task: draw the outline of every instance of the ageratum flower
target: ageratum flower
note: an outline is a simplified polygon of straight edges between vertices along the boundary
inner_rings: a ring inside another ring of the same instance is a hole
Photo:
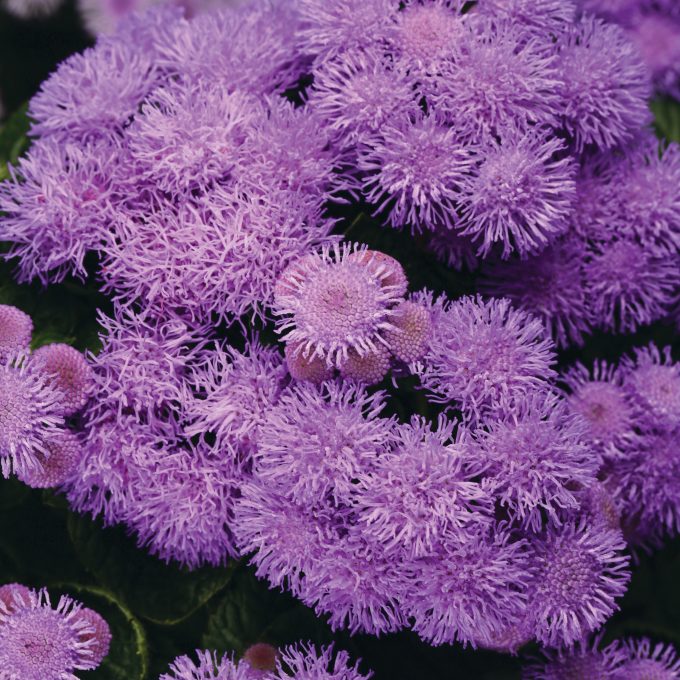
[[[607,149],[632,139],[635,132],[649,124],[651,117],[647,103],[651,93],[649,78],[644,64],[638,53],[621,28],[585,14],[580,22],[567,30],[559,39],[559,72],[557,89],[562,102],[559,108],[565,127],[572,137],[577,151],[582,151],[585,146],[593,144],[602,149]]]
[[[0,364],[0,464],[3,476],[8,477],[12,471],[23,474],[40,469],[41,456],[50,455],[46,443],[60,432],[63,421],[59,402],[60,398],[58,393],[51,385],[48,379],[22,356],[8,359]]]
[[[334,649],[333,645],[317,648],[311,643],[288,646],[281,650],[280,658],[278,659],[276,672],[272,675],[271,680],[329,680],[367,680],[373,676],[371,672],[364,674],[359,671],[358,664],[351,664],[349,655],[346,651]]]
[[[477,479],[481,466],[474,456],[469,455],[466,443],[460,434],[453,435],[455,424],[441,418],[435,431],[425,420],[414,416],[409,424],[400,425],[393,431],[391,448],[379,457],[370,470],[358,476],[355,507],[363,535],[376,544],[387,554],[417,558],[437,553],[438,545],[449,540],[464,540],[465,530],[472,526],[488,524],[493,520],[493,498]]]
[[[410,300],[406,300],[397,306],[392,321],[394,329],[386,331],[385,336],[387,342],[394,357],[399,361],[409,364],[421,359],[426,350],[427,344],[432,333],[432,321],[429,310],[426,306]]]
[[[560,377],[569,392],[566,401],[569,412],[580,416],[586,424],[588,439],[599,452],[611,454],[633,434],[640,413],[631,404],[628,392],[624,386],[622,372],[615,366],[607,364],[605,360],[595,361],[591,369],[578,362]]]
[[[556,92],[560,83],[556,72],[556,57],[550,53],[543,41],[525,32],[522,26],[508,21],[497,21],[481,17],[466,24],[466,30],[460,41],[455,58],[442,63],[440,67],[423,85],[423,91],[436,116],[460,128],[456,136],[479,141],[501,130],[511,127],[523,128],[529,124],[549,124],[554,122],[559,111],[559,97]]]
[[[582,518],[549,529],[532,543],[534,554],[532,560],[535,570],[528,598],[535,615],[537,639],[545,645],[571,645],[599,628],[617,608],[616,599],[624,594],[630,577],[628,556],[624,554],[625,542],[619,530],[609,529],[601,524],[590,525]]]
[[[33,323],[30,316],[14,306],[8,305],[0,304],[0,362],[5,362],[15,355],[28,352],[33,330]]]
[[[36,456],[40,466],[28,468],[17,472],[18,479],[33,488],[50,488],[62,486],[68,481],[75,472],[83,455],[83,445],[78,436],[73,432],[64,430],[49,436],[44,445],[45,452]]]
[[[34,122],[30,132],[36,136],[53,135],[63,143],[63,139],[82,140],[94,137],[108,137],[120,132],[136,112],[140,103],[152,89],[158,85],[160,76],[152,58],[134,44],[113,38],[102,39],[93,47],[80,54],[75,54],[60,64],[56,71],[43,83],[39,91],[32,99],[29,106],[29,116]]]
[[[462,542],[448,542],[433,556],[414,561],[406,567],[406,577],[403,582],[402,605],[406,614],[414,620],[413,630],[424,640],[434,645],[450,644],[457,641],[474,644],[479,637],[488,637],[506,625],[522,618],[527,606],[526,590],[530,578],[531,564],[523,541],[512,542],[508,532],[499,527],[494,531],[473,534]]]
[[[201,15],[190,21],[178,21],[156,46],[158,67],[171,76],[182,75],[192,82],[202,79],[219,83],[228,91],[237,90],[259,94],[283,91],[295,85],[302,71],[299,57],[294,44],[298,21],[295,7],[286,0],[265,0],[234,8],[221,8]]]
[[[318,387],[307,383],[295,384],[281,395],[276,405],[270,408],[259,428],[257,449],[254,454],[255,472],[259,480],[267,486],[279,489],[290,499],[304,506],[331,498],[337,503],[347,502],[356,490],[356,480],[364,470],[372,466],[385,450],[393,424],[391,420],[378,417],[384,406],[384,394],[378,393],[369,396],[364,388],[357,385],[330,381]]]
[[[506,413],[498,416],[498,420],[490,420],[475,431],[472,454],[486,470],[486,487],[496,498],[512,519],[523,527],[539,532],[546,520],[559,522],[559,513],[563,510],[578,510],[579,504],[574,489],[587,487],[595,483],[600,461],[586,441],[586,426],[582,419],[569,414],[564,400],[554,393],[537,391],[528,395],[518,402]]]
[[[375,214],[384,214],[387,223],[396,228],[408,226],[415,232],[440,228],[453,228],[458,222],[456,207],[464,177],[473,170],[475,159],[471,149],[462,144],[457,130],[439,125],[433,116],[422,115],[413,120],[406,118],[389,121],[381,127],[380,133],[365,142],[360,149],[358,167],[363,174],[363,190],[366,200],[376,205]]]
[[[343,364],[339,372],[343,378],[370,385],[380,382],[387,374],[390,368],[391,362],[390,352],[385,346],[380,346],[373,350],[360,355],[354,349],[350,349],[348,353],[347,359]]]
[[[80,632],[79,636],[82,642],[88,644],[91,655],[90,662],[94,668],[99,665],[108,654],[112,637],[110,629],[104,618],[95,611],[85,607],[81,607],[75,614],[75,619],[77,623],[82,622],[87,625]]]
[[[415,78],[407,73],[404,68],[390,64],[386,56],[376,49],[345,51],[333,59],[322,62],[314,71],[314,82],[309,94],[309,106],[337,134],[342,144],[356,144],[364,141],[371,135],[379,131],[388,120],[418,115],[418,109],[415,92]]]
[[[63,416],[71,416],[81,409],[84,405],[93,388],[94,378],[93,370],[85,356],[74,348],[64,343],[51,343],[36,350],[30,358],[36,369],[47,377],[49,383],[59,395],[59,408]]]
[[[352,349],[361,356],[386,346],[385,332],[393,328],[391,321],[395,314],[394,308],[403,294],[403,286],[394,277],[394,266],[377,258],[373,252],[349,243],[323,248],[321,252],[293,263],[292,268],[284,272],[276,291],[274,312],[277,317],[277,328],[285,343],[294,343],[305,358],[316,357],[324,358],[329,366],[342,367]]]
[[[646,429],[674,429],[680,422],[680,364],[672,360],[670,346],[660,349],[652,343],[646,347],[634,349],[634,359],[626,358],[623,363],[624,383],[638,407],[641,415],[641,425]]]
[[[226,345],[204,350],[187,378],[194,391],[183,399],[183,416],[187,424],[183,432],[189,437],[211,433],[215,435],[217,449],[232,447],[236,450],[248,452],[256,445],[258,428],[277,401],[285,383],[286,369],[280,351],[264,346],[255,338],[246,343],[243,353]]]
[[[4,214],[0,227],[0,240],[12,242],[8,257],[18,257],[18,281],[27,282],[37,278],[44,284],[61,281],[69,273],[84,279],[87,275],[84,263],[86,252],[100,248],[112,218],[119,208],[120,186],[118,182],[123,153],[116,142],[107,140],[81,144],[49,137],[37,141],[15,167],[10,167],[11,180],[0,183],[0,209]]]
[[[175,659],[170,666],[169,672],[161,675],[159,680],[256,680],[262,676],[254,674],[252,667],[245,660],[235,661],[232,656],[225,655],[221,658],[214,652],[196,650],[197,662],[186,656],[181,656]]]
[[[96,641],[92,636],[94,629],[88,621],[80,616],[80,606],[69,597],[62,596],[54,609],[51,604],[48,592],[44,589],[38,592],[31,591],[28,598],[15,598],[11,612],[0,603],[0,666],[7,677],[25,680],[44,680],[48,677],[63,680],[78,680],[73,670],[89,670],[98,666],[100,661],[95,654]]]
[[[669,644],[660,643],[654,644],[647,638],[623,640],[622,650],[628,657],[615,676],[615,680],[646,680],[650,678],[654,680],[680,680],[680,660],[674,647]]]
[[[586,334],[590,331],[588,299],[586,293],[584,267],[587,257],[586,242],[575,234],[570,233],[553,242],[540,253],[525,259],[513,258],[505,261],[498,258],[491,258],[483,263],[477,289],[484,295],[509,298],[513,304],[540,319],[549,330],[557,346],[563,348],[572,344],[582,345]]]
[[[31,594],[31,590],[25,586],[17,583],[11,583],[0,586],[0,606],[4,607],[2,611],[10,614],[18,608],[30,603]]]
[[[531,657],[522,669],[522,680],[576,680],[588,678],[590,680],[624,680],[624,676],[618,675],[626,657],[619,641],[614,641],[601,649],[601,634],[591,640],[587,639],[578,640],[575,645],[567,648],[560,648],[553,650],[543,650],[541,657]]]
[[[514,309],[507,299],[484,299],[480,297],[464,297],[452,302],[442,298],[432,301],[432,296],[426,293],[413,299],[431,308],[433,331],[423,358],[410,367],[419,376],[423,387],[434,402],[454,404],[462,409],[466,418],[475,419],[494,411],[506,411],[517,400],[530,392],[542,389],[555,374],[553,345],[540,321],[523,311]]]
[[[559,35],[571,24],[576,20],[577,6],[572,0],[541,0],[540,4],[532,0],[480,0],[475,9],[485,16],[495,19],[504,19],[522,27],[526,31],[542,37],[548,34]]]
[[[463,179],[460,200],[461,213],[465,227],[461,233],[478,242],[480,254],[487,255],[493,246],[500,244],[504,258],[514,251],[523,256],[541,249],[567,229],[569,217],[576,194],[574,177],[575,169],[573,161],[563,154],[565,143],[545,132],[523,132],[503,131],[500,141],[489,138],[479,151],[481,160],[475,171]]]

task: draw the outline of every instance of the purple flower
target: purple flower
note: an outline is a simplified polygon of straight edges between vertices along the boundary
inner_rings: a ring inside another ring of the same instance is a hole
[[[104,137],[120,132],[136,112],[141,101],[159,83],[159,73],[151,57],[133,44],[114,39],[100,39],[96,46],[80,54],[75,54],[60,64],[57,70],[43,83],[39,92],[31,99],[28,116],[35,122],[30,132],[35,136],[56,135],[58,139],[85,139],[95,137]]]
[[[301,62],[294,43],[298,20],[295,5],[285,0],[265,0],[261,2],[248,3],[241,7],[223,7],[201,15],[190,21],[178,21],[157,45],[158,66],[171,75],[182,75],[192,82],[202,79],[219,83],[228,91],[239,90],[259,94],[283,91],[295,85],[301,73]]]
[[[31,590],[25,586],[17,583],[11,583],[0,586],[0,604],[2,611],[10,614],[18,608],[21,608],[29,604],[31,599]]]
[[[198,662],[193,661],[189,656],[181,656],[175,659],[170,666],[169,673],[162,674],[159,680],[256,680],[259,676],[254,673],[251,666],[245,660],[235,661],[232,657],[225,655],[220,659],[216,653],[207,651],[197,650],[196,654]]]
[[[560,109],[559,97],[556,91],[560,84],[556,69],[556,59],[541,40],[524,31],[522,26],[506,21],[494,21],[481,17],[466,24],[466,31],[459,41],[455,57],[443,63],[423,85],[423,91],[437,117],[459,127],[458,138],[462,135],[469,139],[480,140],[503,129],[515,126],[523,128],[529,124],[550,124],[554,121]]]
[[[230,447],[237,451],[248,453],[256,445],[258,429],[276,403],[285,383],[286,369],[280,352],[276,349],[263,346],[255,337],[241,352],[227,345],[204,351],[200,361],[192,369],[187,379],[193,388],[193,393],[183,398],[183,416],[187,424],[184,431],[187,437],[215,434],[216,446],[219,450]]]
[[[15,598],[11,610],[0,604],[0,665],[7,677],[25,680],[43,680],[48,677],[63,680],[78,680],[72,671],[93,669],[100,664],[95,652],[96,642],[91,636],[94,630],[90,623],[80,616],[80,605],[63,595],[54,609],[45,590],[37,592],[32,590],[27,598]]]
[[[12,471],[23,474],[40,470],[40,457],[49,455],[48,441],[61,431],[60,427],[63,423],[59,401],[59,395],[50,384],[48,379],[23,357],[19,355],[0,364],[0,464],[3,476],[8,477]]]
[[[587,254],[585,241],[572,232],[553,242],[540,253],[526,259],[514,258],[506,261],[491,258],[484,263],[478,283],[478,290],[485,295],[508,297],[513,304],[540,319],[549,330],[558,347],[566,347],[571,344],[582,345],[585,336],[590,330],[588,302],[586,292],[584,270]]]
[[[221,84],[209,81],[184,79],[156,89],[141,106],[141,110],[127,131],[130,156],[138,166],[135,170],[137,182],[151,181],[156,189],[176,195],[181,195],[193,189],[205,190],[212,182],[226,177],[241,160],[241,150],[253,121],[261,112],[258,100],[239,91],[226,91]]]
[[[342,365],[339,371],[340,375],[344,378],[369,385],[380,382],[387,374],[391,366],[390,357],[390,352],[385,346],[378,346],[375,350],[371,350],[360,355],[355,350],[350,348],[347,358]]]
[[[526,592],[531,570],[524,542],[511,542],[507,532],[498,527],[496,531],[468,537],[464,542],[448,542],[433,556],[416,561],[406,566],[407,572],[404,582],[403,604],[405,612],[414,620],[413,629],[421,638],[434,645],[450,644],[456,641],[474,644],[479,637],[488,637],[508,624],[521,618],[527,606]]]
[[[302,349],[302,343],[287,343],[285,346],[285,353],[286,365],[290,374],[293,379],[303,381],[309,381],[313,383],[320,383],[333,377],[335,370],[332,366],[328,366],[325,360],[318,356],[314,356],[304,357]]]
[[[0,362],[4,362],[8,360],[13,356],[25,353],[28,351],[31,340],[33,328],[33,323],[29,315],[14,306],[8,305],[0,304]]]
[[[77,623],[82,622],[87,625],[80,632],[79,636],[82,642],[88,644],[91,655],[90,664],[94,667],[98,666],[108,654],[112,637],[110,629],[104,618],[95,611],[85,607],[81,607],[75,614],[75,619]]]
[[[36,455],[39,466],[18,470],[17,475],[20,480],[32,488],[49,488],[63,486],[75,472],[83,455],[83,445],[78,436],[71,431],[63,430],[51,435],[44,442],[45,453]]]
[[[49,137],[37,141],[11,172],[11,180],[0,184],[0,209],[4,214],[0,227],[0,239],[13,242],[7,257],[18,257],[18,278],[22,283],[38,278],[43,284],[60,281],[69,273],[84,279],[87,274],[84,264],[85,253],[99,248],[115,212],[119,209],[120,187],[117,182],[122,162],[122,152],[116,143],[107,141],[79,145]]]
[[[393,355],[397,360],[407,364],[415,362],[422,358],[426,350],[428,342],[432,334],[432,321],[429,309],[425,305],[409,300],[400,303],[396,308],[392,322],[394,329],[386,331],[385,338]]]
[[[624,554],[625,542],[620,531],[607,528],[600,524],[590,525],[582,518],[577,521],[567,522],[559,528],[551,528],[533,542],[535,572],[528,598],[535,615],[536,625],[535,633],[538,640],[545,645],[555,646],[561,644],[570,645],[599,628],[618,607],[614,601],[624,594],[630,577],[628,556]]]
[[[624,371],[624,385],[628,390],[642,417],[642,426],[646,429],[674,429],[680,422],[680,364],[672,360],[670,346],[660,350],[657,346],[651,344],[645,347],[634,349],[634,360],[627,358],[623,361]]]
[[[568,393],[566,400],[569,412],[582,418],[587,427],[588,439],[597,451],[610,454],[615,453],[618,446],[625,441],[633,434],[639,414],[631,403],[627,389],[623,386],[623,376],[619,369],[602,360],[594,363],[590,370],[581,363],[577,363],[561,376],[561,381],[566,385]]]
[[[630,140],[637,131],[648,124],[651,118],[647,103],[651,90],[646,68],[635,48],[619,27],[587,15],[561,36],[559,43],[559,92],[562,102],[560,110],[567,131],[572,135],[577,150],[582,151],[586,145],[594,144],[603,149],[610,148]]]
[[[491,420],[475,431],[472,454],[486,467],[486,488],[494,494],[501,506],[507,510],[512,520],[534,531],[539,531],[547,519],[559,523],[559,513],[564,510],[577,510],[579,505],[573,490],[594,484],[599,466],[599,458],[587,443],[585,423],[582,419],[569,414],[565,402],[554,393],[540,391],[529,394],[496,421]]]
[[[522,670],[522,680],[563,680],[567,678],[597,680],[624,680],[618,673],[626,657],[618,640],[600,649],[601,634],[591,640],[587,639],[578,640],[575,645],[567,648],[560,648],[553,650],[543,650],[541,657],[530,658]]]
[[[361,356],[386,346],[385,332],[394,328],[391,321],[395,314],[394,308],[403,294],[403,287],[393,279],[393,267],[385,264],[362,248],[352,244],[346,243],[328,248],[293,263],[292,268],[284,272],[276,291],[274,313],[278,316],[277,329],[287,344],[294,343],[305,358],[317,356],[325,359],[327,364],[341,368],[348,358],[351,349]]]
[[[500,142],[490,137],[480,150],[481,161],[475,172],[463,178],[460,200],[460,208],[465,227],[461,233],[479,242],[479,253],[486,256],[495,244],[502,245],[504,258],[515,250],[522,256],[543,248],[558,235],[567,229],[569,217],[576,194],[574,178],[575,167],[571,158],[559,154],[564,150],[564,142],[543,132],[530,131],[525,133],[503,132]]]
[[[425,420],[413,416],[411,423],[398,426],[394,431],[392,444],[389,451],[381,455],[371,469],[359,475],[355,506],[364,537],[380,546],[386,554],[417,558],[435,554],[439,545],[452,539],[459,539],[470,526],[488,525],[492,520],[493,498],[475,478],[479,473],[480,466],[475,456],[469,455],[466,442],[459,435],[453,436],[454,424],[441,418],[434,432]]]
[[[460,192],[460,187],[465,177],[474,167],[474,156],[470,148],[463,146],[456,130],[439,125],[433,116],[420,116],[413,121],[405,119],[389,121],[382,126],[379,133],[362,145],[357,166],[363,174],[363,191],[366,199],[376,205],[375,214],[385,214],[386,221],[393,227],[399,228],[409,225],[414,232],[439,228],[452,228],[457,222],[456,207]]]
[[[622,649],[628,657],[615,676],[615,680],[643,680],[650,678],[661,680],[678,680],[680,676],[680,660],[674,647],[669,644],[660,643],[654,644],[647,638],[627,639],[623,641]]]
[[[93,370],[84,355],[72,347],[62,343],[52,343],[41,347],[34,352],[30,359],[36,370],[46,376],[47,380],[59,397],[59,410],[65,416],[72,416],[83,407],[93,388],[94,377]]]
[[[544,37],[548,34],[559,35],[571,24],[576,20],[577,6],[572,0],[542,0],[538,3],[533,0],[481,0],[476,7],[476,11],[495,20],[503,19],[523,27],[525,31],[530,32],[540,37]]]
[[[299,12],[300,22],[297,34],[297,40],[299,47],[303,53],[314,56],[319,61],[332,57],[343,51],[352,51],[374,43],[385,34],[387,25],[397,12],[398,4],[395,0],[345,0],[340,3],[329,3],[324,0],[297,0],[296,5]]]
[[[303,680],[307,678],[315,680],[367,680],[374,675],[370,672],[365,675],[359,671],[358,664],[351,664],[349,654],[343,650],[336,651],[332,645],[318,649],[310,643],[289,646],[284,648],[277,663],[277,670],[270,680]]]
[[[353,144],[364,141],[367,137],[379,131],[388,120],[418,115],[419,109],[416,101],[415,78],[409,75],[404,68],[390,64],[387,58],[377,50],[355,50],[342,53],[333,59],[322,62],[314,71],[314,81],[309,96],[309,106],[339,137],[342,144]]]
[[[505,411],[518,399],[532,391],[541,390],[555,374],[553,369],[554,355],[552,343],[540,321],[523,311],[514,309],[507,299],[484,299],[480,297],[464,297],[452,302],[442,297],[433,302],[430,294],[422,294],[413,299],[431,308],[433,331],[423,358],[410,367],[420,378],[422,385],[433,401],[454,404],[462,409],[467,419],[475,419],[495,410]]]

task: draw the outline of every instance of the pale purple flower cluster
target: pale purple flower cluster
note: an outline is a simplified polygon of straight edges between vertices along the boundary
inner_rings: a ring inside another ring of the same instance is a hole
[[[57,679],[62,680],[79,680],[73,671],[96,669],[108,654],[111,636],[108,624],[96,611],[84,607],[67,596],[61,596],[56,606],[52,606],[49,595],[45,589],[36,591],[19,584],[13,583],[0,586],[0,674],[8,679],[35,680]]]

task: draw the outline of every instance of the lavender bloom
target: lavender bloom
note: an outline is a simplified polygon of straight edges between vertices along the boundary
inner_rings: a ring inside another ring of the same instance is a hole
[[[579,362],[572,367],[561,377],[561,381],[567,386],[568,394],[566,401],[569,412],[580,416],[586,425],[589,440],[599,452],[611,454],[616,452],[617,448],[633,434],[638,415],[630,401],[628,392],[623,384],[623,377],[620,370],[604,361],[596,361],[590,370]]]
[[[343,378],[370,385],[380,382],[387,374],[390,368],[390,352],[386,347],[380,346],[375,349],[360,355],[354,349],[350,349],[346,360],[338,372]]]
[[[13,356],[25,353],[29,350],[33,328],[33,323],[30,316],[14,306],[0,304],[0,362],[8,361]]]
[[[56,135],[58,139],[69,138],[76,140],[102,136],[121,131],[135,113],[140,102],[158,84],[159,74],[150,56],[141,51],[134,45],[116,39],[102,39],[93,47],[80,54],[75,54],[60,64],[57,70],[42,85],[40,90],[30,102],[29,115],[35,121],[30,133],[36,136]]]
[[[636,350],[634,361],[629,358],[624,359],[624,385],[629,391],[642,416],[642,424],[645,429],[674,429],[680,422],[680,364],[672,361],[670,347],[660,349],[653,344]]]
[[[48,382],[59,396],[59,409],[63,416],[72,416],[84,406],[93,386],[94,379],[93,370],[84,355],[72,347],[62,343],[53,343],[41,347],[34,352],[30,359],[36,369],[47,377]]]
[[[0,586],[0,602],[4,608],[2,611],[10,614],[17,609],[29,604],[31,597],[31,590],[25,586],[17,583],[11,583]]]
[[[285,347],[285,353],[286,365],[291,376],[294,380],[308,381],[318,384],[333,377],[335,370],[332,366],[328,366],[325,360],[318,356],[304,357],[301,343],[287,343]]]
[[[274,312],[278,317],[277,329],[286,343],[294,343],[305,358],[317,356],[325,359],[327,364],[341,368],[348,358],[351,348],[360,356],[376,351],[378,347],[388,345],[383,334],[393,328],[391,320],[395,313],[394,308],[403,293],[402,286],[393,282],[393,267],[376,260],[366,249],[348,243],[323,249],[319,254],[307,257],[292,265],[292,269],[284,272],[276,292]]]
[[[546,645],[572,644],[598,628],[617,608],[615,600],[625,592],[630,577],[628,556],[624,554],[625,543],[621,532],[598,525],[589,526],[583,517],[579,521],[568,522],[558,529],[552,528],[532,543],[534,552],[533,562],[536,570],[528,597],[535,612],[536,622],[535,634],[538,640]]]
[[[341,3],[329,3],[324,0],[298,0],[296,4],[299,12],[300,21],[297,33],[297,42],[300,49],[305,54],[315,56],[318,61],[332,57],[343,51],[352,51],[375,42],[385,33],[387,24],[397,11],[399,5],[393,0],[346,0]]]
[[[614,677],[617,680],[644,680],[648,678],[663,680],[678,680],[680,676],[680,660],[676,651],[670,644],[658,643],[653,646],[651,641],[647,638],[627,639],[623,641],[623,651],[627,654],[628,658]]]
[[[315,680],[367,680],[372,677],[373,673],[364,674],[359,671],[358,664],[351,665],[349,654],[343,650],[335,651],[332,645],[318,649],[310,643],[289,646],[283,649],[280,657],[277,661],[277,670],[270,680],[303,680],[307,678]]]
[[[231,521],[233,504],[240,475],[231,460],[216,456],[202,447],[177,449],[168,448],[155,452],[153,459],[145,460],[134,481],[125,511],[125,521],[138,535],[138,543],[148,547],[151,553],[166,561],[174,560],[193,569],[205,564],[220,565],[237,555],[229,525]]]
[[[187,656],[181,656],[175,659],[170,666],[169,673],[163,673],[158,680],[256,680],[259,676],[255,675],[250,665],[244,660],[236,662],[232,657],[225,655],[220,659],[215,652],[196,650],[197,663]]]
[[[337,503],[347,502],[356,489],[356,480],[365,469],[375,462],[385,449],[392,427],[392,421],[378,417],[384,406],[384,395],[380,392],[369,397],[364,388],[348,383],[328,382],[318,387],[304,383],[295,385],[281,395],[277,404],[270,409],[258,432],[258,448],[254,455],[256,476],[267,486],[279,489],[290,499],[305,506],[330,499]]]
[[[478,525],[488,525],[492,521],[493,498],[475,478],[479,473],[480,466],[474,456],[469,455],[465,441],[453,436],[454,424],[442,418],[433,432],[428,422],[414,416],[411,423],[398,426],[393,433],[393,443],[389,451],[381,455],[369,471],[359,475],[355,507],[364,537],[381,547],[388,554],[417,558],[436,554],[438,545],[451,539],[464,540],[465,530]]]
[[[87,251],[99,248],[114,212],[118,209],[119,194],[116,176],[121,162],[121,151],[115,143],[106,141],[82,145],[58,140],[50,136],[35,143],[27,155],[20,159],[17,168],[10,167],[12,181],[0,183],[0,209],[4,214],[0,226],[0,239],[13,242],[7,257],[18,257],[18,279],[23,283],[38,278],[43,284],[60,281],[69,273],[84,279],[87,274],[83,263]]]
[[[376,205],[375,214],[385,213],[387,223],[398,228],[408,225],[416,232],[441,228],[452,229],[457,222],[456,207],[464,177],[474,169],[474,156],[470,148],[462,146],[457,130],[439,125],[433,116],[419,116],[414,122],[407,119],[390,121],[383,125],[380,134],[362,144],[357,166],[363,174],[363,191],[366,199]]]
[[[93,636],[94,629],[88,621],[80,616],[80,606],[68,597],[62,595],[56,607],[52,608],[49,596],[45,590],[31,591],[27,598],[15,598],[11,610],[0,603],[0,665],[7,677],[19,677],[23,680],[43,680],[48,677],[63,680],[78,680],[72,671],[93,669],[98,666],[100,660],[95,653],[96,642]]]
[[[506,508],[511,518],[523,527],[539,532],[546,519],[559,523],[559,513],[563,510],[577,510],[579,505],[573,489],[588,486],[595,482],[600,460],[586,442],[586,427],[582,419],[569,414],[565,402],[552,392],[537,392],[529,395],[514,405],[512,410],[495,421],[489,421],[474,433],[473,455],[486,467],[488,490],[495,494],[501,506]]]
[[[141,211],[133,218],[122,216],[116,226],[116,234],[108,243],[102,272],[108,289],[122,300],[143,300],[146,306],[157,310],[174,309],[196,323],[206,322],[214,315],[221,319],[230,319],[247,314],[264,317],[272,301],[274,285],[279,274],[289,263],[310,249],[337,240],[328,236],[334,222],[322,217],[322,206],[317,197],[272,188],[265,194],[245,193],[236,188],[216,188],[197,202],[187,201],[179,208],[166,204],[150,215]]]
[[[259,103],[255,98],[238,91],[229,92],[220,84],[210,81],[185,79],[156,89],[146,101],[127,132],[130,156],[137,165],[137,182],[151,181],[159,190],[179,196],[192,189],[206,190],[211,182],[227,176],[240,159],[241,149],[246,139],[249,127],[260,112]]]
[[[82,606],[75,614],[75,619],[77,623],[82,622],[86,624],[87,628],[83,627],[79,636],[81,641],[89,645],[89,649],[91,653],[90,663],[92,667],[98,666],[108,654],[112,637],[110,629],[106,621],[96,611]]]
[[[601,635],[590,640],[586,639],[578,640],[574,646],[567,648],[559,648],[555,650],[544,650],[540,658],[533,657],[522,669],[522,680],[563,680],[567,678],[597,680],[624,680],[618,673],[626,656],[618,640],[600,649]]]
[[[413,629],[425,640],[436,646],[456,642],[473,643],[480,637],[488,637],[509,623],[521,618],[527,606],[526,590],[530,578],[531,568],[524,542],[510,542],[508,533],[500,528],[488,535],[471,536],[463,543],[450,542],[434,556],[415,561],[410,565],[404,583],[403,603],[405,611],[414,621]]]
[[[83,455],[83,444],[75,433],[65,430],[51,435],[44,443],[45,454],[36,456],[40,466],[32,467],[17,471],[17,475],[20,480],[32,488],[49,488],[62,486],[71,478],[78,466],[79,462]]]
[[[206,350],[200,360],[192,369],[188,379],[195,393],[183,397],[183,416],[187,424],[184,430],[185,435],[189,437],[214,433],[218,450],[231,446],[238,451],[249,452],[257,443],[258,429],[277,401],[286,379],[286,367],[278,350],[261,345],[255,337],[242,352],[228,346],[216,346],[214,350]]]
[[[560,101],[556,91],[560,84],[556,69],[556,58],[546,50],[543,42],[523,31],[522,27],[509,22],[485,20],[481,18],[469,24],[460,41],[455,58],[445,62],[423,85],[424,94],[438,117],[460,128],[458,135],[479,141],[503,129],[515,126],[523,128],[529,124],[553,124],[560,108]]]
[[[526,31],[542,37],[548,34],[559,35],[571,24],[576,20],[577,6],[572,0],[542,0],[538,4],[532,0],[481,0],[475,9],[485,16],[496,19],[503,19],[522,26]]]
[[[553,369],[554,357],[553,347],[542,324],[527,313],[512,308],[508,300],[485,300],[480,297],[467,297],[451,302],[441,298],[433,302],[430,294],[422,294],[414,300],[431,308],[433,331],[425,355],[410,368],[419,376],[423,386],[433,401],[444,403],[452,402],[461,408],[468,419],[476,419],[487,413],[499,410],[505,411],[517,400],[532,391],[541,390],[555,374]]]
[[[558,88],[562,103],[563,118],[566,129],[573,137],[577,150],[582,151],[586,145],[593,144],[604,149],[618,145],[631,139],[633,134],[650,122],[651,116],[647,104],[651,89],[645,66],[636,50],[620,28],[586,15],[579,23],[564,33],[559,42],[559,79],[561,83]]]
[[[399,66],[391,65],[386,57],[377,50],[358,50],[342,53],[335,58],[321,63],[314,71],[314,82],[309,95],[309,106],[339,137],[342,144],[353,144],[364,141],[367,137],[377,132],[391,119],[416,116],[419,111],[416,100],[415,79]]]
[[[264,0],[236,8],[223,8],[201,15],[190,21],[180,21],[157,46],[158,66],[167,73],[181,75],[193,82],[202,79],[219,83],[227,90],[239,90],[259,94],[282,91],[295,85],[301,73],[301,63],[294,44],[298,20],[295,4],[284,0]]]
[[[49,455],[48,441],[60,432],[60,427],[63,423],[59,401],[59,395],[50,384],[48,379],[23,357],[19,355],[0,364],[0,464],[3,476],[8,477],[12,471],[16,473],[27,474],[31,471],[40,469],[40,457]]]
[[[539,254],[523,260],[515,258],[506,261],[491,259],[484,263],[478,283],[478,290],[485,295],[509,298],[513,304],[540,319],[549,330],[558,347],[566,347],[571,344],[582,345],[586,334],[590,330],[588,302],[584,274],[584,266],[587,259],[586,242],[574,234],[570,233],[552,243]]]
[[[426,306],[413,301],[407,300],[397,306],[392,322],[394,329],[386,331],[385,338],[394,357],[399,361],[408,364],[418,361],[423,356],[432,333],[432,321],[429,309]]]
[[[461,233],[478,241],[480,254],[486,256],[496,243],[502,245],[504,258],[515,250],[522,256],[543,248],[558,235],[566,230],[575,197],[574,164],[569,157],[556,158],[564,149],[563,142],[542,132],[521,133],[506,131],[499,142],[489,138],[480,151],[481,161],[475,172],[463,178],[460,200],[461,213],[466,228]]]

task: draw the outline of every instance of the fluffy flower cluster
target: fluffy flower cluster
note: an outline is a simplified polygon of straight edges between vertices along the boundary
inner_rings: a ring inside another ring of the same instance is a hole
[[[16,583],[0,585],[0,666],[3,677],[25,680],[43,680],[47,679],[78,680],[72,671],[96,669],[108,654],[111,636],[107,622],[95,611],[85,607],[66,596],[62,596],[54,608],[46,590],[35,591]]]

